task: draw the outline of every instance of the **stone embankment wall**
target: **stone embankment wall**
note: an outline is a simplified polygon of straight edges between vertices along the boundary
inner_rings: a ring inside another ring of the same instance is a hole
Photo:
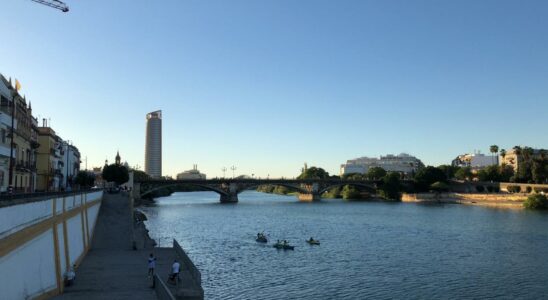
[[[40,199],[28,199],[28,201],[19,201],[13,205],[2,203],[0,210],[0,299],[44,299],[62,292],[64,273],[73,265],[79,265],[89,248],[102,199],[103,191],[74,193],[52,196]]]
[[[523,202],[527,199],[527,194],[491,193],[493,194],[483,193],[420,193],[416,194],[402,194],[402,202],[450,203],[497,207],[518,208],[523,208]]]

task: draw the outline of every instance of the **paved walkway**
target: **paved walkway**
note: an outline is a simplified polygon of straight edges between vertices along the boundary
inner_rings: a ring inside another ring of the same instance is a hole
[[[147,276],[147,257],[151,250],[144,250],[137,251],[132,250],[131,231],[132,222],[128,198],[119,194],[105,194],[99,214],[90,250],[76,271],[76,279],[74,285],[65,288],[64,293],[53,299],[98,299],[102,300],[113,299],[157,299],[155,292],[151,287],[151,280]]]

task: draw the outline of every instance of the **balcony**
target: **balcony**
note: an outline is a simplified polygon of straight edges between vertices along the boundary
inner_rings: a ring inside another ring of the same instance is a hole
[[[50,152],[52,156],[54,156],[58,158],[61,157],[60,153],[58,149],[50,148]]]
[[[36,167],[35,162],[26,161],[20,160],[21,161],[17,161],[15,165],[16,170],[21,171],[27,171],[25,172],[35,171],[36,169]]]
[[[36,141],[31,140],[30,145],[32,149],[36,149],[39,148],[40,144]]]

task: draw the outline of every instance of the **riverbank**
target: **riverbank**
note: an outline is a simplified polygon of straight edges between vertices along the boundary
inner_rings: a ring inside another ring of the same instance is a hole
[[[155,248],[156,243],[149,236],[144,222],[147,218],[143,213],[133,210],[128,196],[123,194],[105,194],[98,218],[90,250],[80,266],[76,269],[76,279],[73,285],[66,287],[63,294],[59,295],[56,299],[158,299],[157,293],[163,293],[155,289],[166,287],[166,284],[154,284],[153,278],[148,276],[147,258],[151,252],[157,257],[156,272],[161,280],[166,281],[173,261],[176,257],[181,263],[181,283],[177,285],[167,285],[172,294],[178,299],[203,299],[203,290],[197,286],[191,277],[190,267],[176,247],[162,248]]]
[[[138,251],[133,250],[133,241],[137,234],[133,235],[133,225],[129,199],[121,194],[105,194],[103,199],[90,249],[80,266],[76,270],[76,279],[73,285],[66,287],[63,293],[55,299],[157,299],[155,292],[151,287],[151,280],[146,277],[147,268],[146,261],[148,254],[148,250]],[[147,244],[145,236],[139,236],[143,238],[137,242],[142,246],[152,246]]]
[[[150,237],[148,228],[145,223],[148,219],[145,213],[137,208],[142,205],[147,206],[155,203],[154,199],[141,199],[141,201],[134,203],[134,208],[133,212],[134,220],[134,236],[133,249],[142,249],[147,253],[153,253],[157,259],[156,266],[156,273],[163,282],[154,283],[153,286],[157,289],[162,287],[167,288],[175,299],[188,300],[204,300],[204,292],[201,283],[201,274],[192,261],[176,240],[173,240],[173,247],[159,247],[155,240]],[[176,258],[181,263],[181,271],[179,275],[180,280],[174,284],[167,284],[167,278],[171,272],[171,265]],[[165,299],[163,294],[161,299]]]
[[[526,199],[528,194],[523,194],[495,193],[491,194],[479,193],[428,193],[408,194],[404,193],[402,196],[402,202],[423,203],[440,203],[459,204],[501,208],[524,209],[523,204]]]

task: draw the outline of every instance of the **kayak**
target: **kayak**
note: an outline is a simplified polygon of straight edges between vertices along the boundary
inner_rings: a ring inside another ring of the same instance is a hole
[[[307,240],[305,241],[311,245],[320,245],[320,241],[318,240],[314,240],[310,241],[312,240]]]
[[[280,244],[278,243],[277,243],[273,245],[274,248],[286,250],[294,250],[294,246]]]
[[[261,237],[256,238],[256,241],[262,243],[267,243],[268,241],[266,237],[265,236],[261,236]]]

